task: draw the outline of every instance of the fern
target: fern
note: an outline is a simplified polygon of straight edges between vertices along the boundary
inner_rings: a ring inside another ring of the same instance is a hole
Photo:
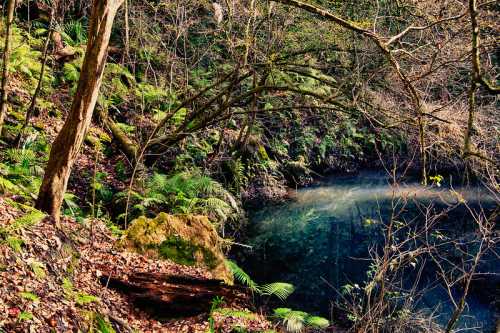
[[[115,331],[112,327],[110,323],[105,320],[101,315],[96,315],[96,320],[95,318],[97,329],[97,331],[101,333],[115,333]]]
[[[300,311],[295,311],[288,308],[279,308],[275,310],[275,315],[282,320],[283,324],[286,328],[287,331],[294,333],[298,332],[302,332],[305,326],[305,320],[307,313]]]
[[[260,286],[254,281],[251,278],[248,274],[233,261],[229,260],[226,260],[226,264],[229,269],[232,273],[235,279],[252,290],[254,292],[262,296],[275,296],[284,301],[287,297],[295,291],[294,286],[288,283],[281,282],[277,282],[264,285]]]
[[[6,244],[15,252],[20,253],[22,252],[22,247],[24,243],[25,242],[21,239],[16,237],[8,236],[5,240]]]
[[[33,315],[32,313],[23,311],[18,316],[18,320],[21,321],[28,321],[33,319]]]
[[[45,270],[45,266],[43,263],[36,261],[32,261],[30,264],[30,266],[33,271],[33,272],[38,279],[41,279],[45,278],[46,274]]]
[[[72,62],[70,63],[65,63],[63,68],[63,72],[64,78],[66,82],[76,82],[79,80],[80,72],[80,67],[76,64]]]
[[[65,42],[72,46],[76,46],[84,44],[87,42],[87,27],[83,24],[81,20],[75,20],[77,21],[72,21],[65,23],[63,30],[61,33]]]
[[[99,298],[95,296],[82,293],[77,293],[75,296],[75,302],[79,305],[84,305],[89,303],[98,302],[99,300]]]
[[[223,316],[228,317],[240,318],[244,319],[253,320],[257,319],[257,315],[247,310],[237,310],[229,308],[220,308],[215,310],[215,312],[216,312]]]
[[[24,165],[30,165],[34,164],[37,159],[35,152],[29,149],[22,149],[10,148],[5,151],[5,155],[7,159],[15,163],[18,163]]]
[[[293,310],[289,308],[278,308],[274,310],[274,316],[280,320],[281,320],[287,331],[294,333],[302,332],[306,327],[317,329],[323,329],[327,328],[330,324],[328,320],[324,318],[316,316],[312,316],[305,312],[301,311]]]
[[[276,283],[267,284],[260,287],[259,288],[260,293],[263,295],[273,295],[277,297],[281,300],[283,301],[287,298],[293,293],[295,289],[293,285],[288,283],[278,282],[274,282]]]
[[[65,214],[70,215],[74,217],[76,217],[80,211],[80,207],[76,201],[78,199],[76,195],[72,194],[73,193],[66,192],[63,197],[63,201],[70,213],[66,212],[65,213]]]
[[[248,178],[245,174],[245,167],[243,163],[239,157],[237,160],[231,161],[229,163],[229,167],[231,171],[233,179],[234,186],[236,191],[239,192],[242,186],[243,187],[248,182]]]
[[[2,194],[8,193],[13,194],[17,194],[21,191],[18,186],[17,186],[14,184],[9,180],[5,178],[0,176],[0,193],[4,193]]]
[[[252,290],[258,292],[259,290],[258,284],[252,280],[250,276],[233,261],[229,260],[226,260],[226,264],[227,266],[234,276],[235,279]]]
[[[38,210],[34,209],[31,210],[31,211],[21,217],[18,218],[14,220],[14,222],[9,225],[9,229],[12,231],[17,231],[23,229],[28,228],[35,225],[40,222],[40,221],[46,217],[46,214]]]
[[[223,200],[215,197],[211,197],[206,199],[203,201],[203,206],[207,208],[209,212],[210,211],[215,211],[219,217],[219,219],[224,221],[227,220],[227,215],[231,213],[232,208]]]
[[[143,101],[145,108],[152,109],[158,109],[161,111],[167,111],[171,109],[171,105],[170,100],[175,99],[170,96],[168,92],[163,89],[154,86],[146,83],[141,83],[137,85],[135,92],[136,97]]]
[[[41,177],[43,173],[42,165],[45,159],[40,156],[39,151],[43,150],[44,137],[37,140],[37,135],[29,135],[26,139],[21,149],[14,148],[6,149],[3,156],[6,163],[0,165],[1,172],[6,178],[0,178],[0,192],[7,192],[24,196],[28,200],[36,198],[36,194],[41,183]]]
[[[158,203],[160,201],[175,212],[188,213],[198,213],[208,215],[215,215],[219,220],[223,222],[228,219],[231,214],[238,212],[238,206],[235,200],[230,193],[225,190],[222,185],[206,175],[202,175],[198,169],[177,173],[169,177],[166,175],[154,173],[147,182],[147,186],[148,190],[145,195],[142,204]]]
[[[18,27],[14,26],[12,30],[11,43],[12,41],[12,50],[11,57],[8,68],[9,72],[22,74],[27,79],[26,84],[27,82],[26,89],[33,89],[33,84],[37,82],[38,77],[41,70],[41,64],[39,60],[42,53],[31,47],[30,43],[33,43],[34,39],[27,38],[23,37],[21,30]],[[45,71],[43,79],[44,82],[52,82],[54,78],[49,73],[49,71]],[[0,43],[2,50],[3,48],[3,39]]]
[[[313,328],[322,329],[326,329],[330,324],[330,322],[325,318],[317,316],[307,316],[305,322],[307,327],[308,326]]]
[[[37,302],[39,301],[39,297],[35,294],[31,292],[20,292],[19,294],[21,298],[35,302]]]
[[[62,281],[62,288],[65,294],[68,298],[72,296],[74,292],[73,288],[73,284],[69,278],[65,277],[64,277]]]

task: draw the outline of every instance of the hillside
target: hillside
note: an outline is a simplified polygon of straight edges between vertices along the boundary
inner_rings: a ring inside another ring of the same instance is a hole
[[[444,1],[306,1],[295,0],[253,1],[74,0],[4,1],[0,31],[1,69],[0,98],[0,332],[346,332],[450,332],[469,329],[469,309],[478,309],[477,320],[486,330],[494,326],[500,304],[498,292],[478,293],[477,282],[488,277],[487,290],[494,290],[500,273],[498,216],[500,164],[498,93],[498,2],[482,0]],[[438,293],[443,307],[427,301]],[[348,261],[355,257],[367,265]]]

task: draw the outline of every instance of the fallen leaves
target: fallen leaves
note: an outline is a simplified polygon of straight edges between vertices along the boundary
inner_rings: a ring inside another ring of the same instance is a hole
[[[0,239],[0,328],[9,332],[51,332],[88,331],[97,325],[97,316],[102,316],[119,332],[129,332],[133,330],[141,332],[206,332],[209,327],[207,314],[186,318],[180,318],[158,321],[136,305],[125,295],[100,283],[104,271],[124,279],[138,272],[187,276],[198,279],[209,279],[213,277],[206,270],[196,267],[182,266],[166,260],[155,260],[141,254],[124,252],[115,247],[115,240],[103,222],[96,220],[80,223],[68,218],[62,219],[60,231],[50,219],[47,218],[37,224],[18,231],[13,236],[22,240],[21,251],[15,251]],[[254,320],[242,323],[241,319],[218,315],[213,318],[218,332],[230,332],[235,325],[248,325],[248,331],[259,331],[272,327],[263,316],[257,316]],[[23,214],[9,205],[0,196],[0,227],[6,227]],[[237,308],[243,306],[238,304],[225,304],[232,307]]]

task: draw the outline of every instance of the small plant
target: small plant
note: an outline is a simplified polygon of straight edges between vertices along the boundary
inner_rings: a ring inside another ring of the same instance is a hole
[[[75,296],[75,302],[79,305],[84,305],[89,303],[98,302],[99,300],[99,298],[95,296],[86,294],[84,293],[77,293]]]
[[[100,300],[98,297],[81,292],[75,290],[74,286],[72,282],[68,277],[64,277],[62,281],[62,285],[61,286],[64,292],[65,296],[68,300],[72,300],[80,306],[95,302],[97,302]]]
[[[277,282],[263,285],[259,285],[251,279],[251,277],[233,261],[227,260],[226,264],[233,274],[236,280],[249,288],[254,292],[262,296],[274,296],[278,298],[283,301],[287,298],[293,293],[295,289],[293,285],[288,283],[282,282]]]
[[[87,43],[87,28],[85,24],[80,20],[74,20],[67,22],[64,26],[63,31],[60,32],[63,38],[66,43],[72,46],[78,46]]]
[[[208,320],[209,324],[208,333],[215,333],[215,321],[213,317],[213,313],[222,305],[225,303],[224,298],[222,297],[217,296],[212,300],[209,314],[209,318]]]
[[[253,320],[257,319],[257,315],[255,313],[245,310],[237,310],[229,308],[219,308],[214,311],[223,316],[230,317],[246,319]]]
[[[169,211],[175,214],[199,214],[206,215],[221,224],[239,213],[239,208],[237,203],[233,196],[223,188],[223,186],[208,176],[204,175],[197,169],[180,172],[171,176],[155,173],[146,181],[146,186],[147,190],[143,193],[135,192],[131,192],[131,197],[135,203],[132,208],[135,213],[143,214],[147,211],[152,213],[164,211]],[[121,192],[114,197],[118,201],[124,201],[127,197],[127,192]]]
[[[95,320],[97,331],[101,333],[114,333],[116,332],[108,321],[101,315],[96,315]]]
[[[10,248],[15,252],[20,253],[22,252],[22,246],[24,245],[24,241],[21,239],[16,237],[8,236],[5,241]]]
[[[74,194],[67,192],[64,194],[63,201],[64,203],[66,208],[64,210],[64,214],[76,217],[81,214],[80,206],[79,205],[76,201],[78,199]]]
[[[328,320],[322,317],[314,316],[302,311],[293,310],[289,308],[278,308],[274,310],[274,316],[280,320],[285,327],[287,331],[294,333],[303,332],[304,330],[309,328],[314,329],[326,329],[330,324]]]
[[[74,292],[73,288],[73,284],[69,278],[65,277],[64,277],[62,281],[62,288],[65,294],[68,298],[72,296]]]
[[[29,321],[33,319],[33,315],[32,313],[23,311],[18,316],[18,321]]]
[[[444,179],[445,178],[441,175],[434,175],[436,176],[431,176],[430,175],[429,180],[438,187],[441,187],[442,183]]]
[[[31,292],[20,292],[20,294],[19,294],[21,298],[32,301],[33,302],[37,302],[39,301],[39,297],[35,294]]]
[[[33,272],[38,279],[42,279],[45,278],[46,275],[45,266],[43,263],[36,261],[32,261],[30,264],[30,266],[33,271]]]

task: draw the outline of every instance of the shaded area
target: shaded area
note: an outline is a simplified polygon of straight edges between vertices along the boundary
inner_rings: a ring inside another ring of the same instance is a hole
[[[409,198],[400,218],[416,224],[423,222],[421,207],[432,202],[435,212],[454,206],[464,199],[472,209],[495,209],[495,203],[485,190],[477,188],[455,188],[453,193],[444,183],[442,187],[425,188],[413,181],[395,188],[391,187],[384,173],[368,172],[356,176],[337,177],[320,186],[299,190],[294,201],[278,206],[266,208],[253,214],[249,243],[254,250],[241,253],[241,264],[258,282],[281,281],[293,283],[297,289],[289,301],[297,307],[327,315],[332,301],[337,299],[341,287],[346,284],[364,284],[370,266],[369,249],[375,249],[383,243],[382,227],[392,211],[392,198]],[[464,316],[467,326],[479,324],[493,330],[495,311],[494,303],[498,301],[498,278],[491,274],[474,282],[468,302],[469,306]],[[433,286],[421,300],[421,308],[432,308],[439,306],[439,319],[447,320],[451,305],[443,288],[437,282],[434,268],[428,264],[421,278],[421,287]],[[472,232],[472,218],[464,205],[458,205],[439,220],[438,231],[448,235],[465,234]],[[487,258],[478,271],[500,273],[499,259]],[[408,283],[414,280],[417,271],[410,269],[403,274]]]
[[[128,276],[114,276],[110,274],[104,274],[100,280],[103,285],[121,292],[129,296],[137,308],[145,311],[159,320],[164,319],[195,316],[201,314],[208,314],[215,297],[223,297],[226,302],[231,303],[235,302],[240,305],[249,303],[248,295],[241,288],[224,285],[221,280],[200,279],[184,276],[175,276],[158,273],[138,272]]]

